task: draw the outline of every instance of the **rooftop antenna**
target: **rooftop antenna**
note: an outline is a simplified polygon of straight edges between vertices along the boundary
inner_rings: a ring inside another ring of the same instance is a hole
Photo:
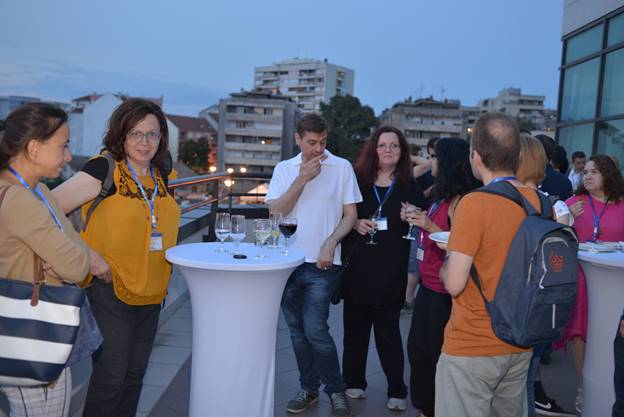
[[[446,89],[444,85],[442,85],[440,91],[441,89],[441,96],[440,101],[443,101],[444,100],[444,96],[446,91]]]

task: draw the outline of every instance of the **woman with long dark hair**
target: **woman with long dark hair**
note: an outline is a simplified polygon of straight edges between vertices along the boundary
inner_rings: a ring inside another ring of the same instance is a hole
[[[400,311],[403,305],[407,281],[407,262],[409,251],[409,240],[401,239],[408,229],[407,224],[400,220],[401,202],[409,202],[423,208],[425,199],[420,188],[411,176],[409,147],[401,131],[391,127],[381,127],[374,132],[363,148],[356,163],[355,170],[363,200],[358,206],[358,217],[343,253],[353,252],[344,283],[344,336],[343,375],[347,387],[346,394],[353,399],[365,398],[367,356],[371,330],[374,326],[375,340],[381,363],[388,381],[388,408],[401,411],[406,409],[407,390],[403,380],[404,357],[399,325]]]
[[[419,228],[420,232],[417,238],[420,284],[415,300],[407,348],[411,367],[410,382],[410,391],[412,403],[425,416],[430,417],[434,416],[435,382],[436,365],[441,352],[445,327],[450,315],[452,302],[439,277],[439,272],[445,257],[445,251],[437,247],[435,243],[428,238],[431,233],[450,230],[452,214],[462,196],[481,185],[473,175],[469,159],[469,145],[465,140],[456,138],[445,138],[438,141],[435,147],[435,153],[430,155],[432,163],[432,174],[435,178],[432,194],[433,203],[427,212],[413,212],[409,214],[403,209],[404,217]]]

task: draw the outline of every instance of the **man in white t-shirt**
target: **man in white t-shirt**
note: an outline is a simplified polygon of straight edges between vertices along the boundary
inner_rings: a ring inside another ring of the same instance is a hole
[[[352,166],[347,160],[337,157],[326,150],[327,132],[326,122],[317,114],[307,114],[298,123],[295,139],[302,152],[293,158],[279,163],[275,168],[266,198],[271,212],[282,213],[284,217],[295,217],[298,223],[296,232],[290,240],[292,248],[305,252],[305,262],[291,274],[284,290],[281,305],[284,316],[289,327],[300,374],[301,391],[286,405],[289,413],[299,413],[318,401],[320,383],[325,385],[324,391],[330,396],[334,417],[348,417],[352,414],[344,392],[345,385],[341,375],[335,343],[329,333],[327,322],[331,297],[336,285],[336,272],[341,264],[339,242],[350,232],[357,217],[356,204],[362,200]]]

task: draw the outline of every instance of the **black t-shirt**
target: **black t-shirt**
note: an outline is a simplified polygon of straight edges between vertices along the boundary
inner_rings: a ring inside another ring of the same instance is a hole
[[[375,235],[373,240],[379,244],[373,246],[364,244],[370,237],[361,235],[354,230],[349,234],[343,243],[342,256],[347,256],[353,247],[355,247],[345,279],[344,288],[345,298],[350,302],[378,307],[395,307],[400,309],[404,302],[404,296],[407,280],[407,264],[409,255],[410,241],[402,238],[407,232],[408,224],[400,219],[401,202],[405,201],[425,209],[425,199],[419,184],[411,177],[407,184],[397,184],[383,206],[381,215],[388,220],[388,231],[378,231]],[[358,219],[368,218],[375,213],[380,206],[372,187],[368,189],[359,188],[363,197],[363,201],[357,205]],[[390,187],[377,187],[381,201]]]
[[[560,200],[564,201],[573,195],[572,185],[569,179],[564,175],[557,171],[549,164],[546,169],[545,177],[539,188],[550,195],[558,197]]]
[[[103,183],[107,176],[108,175],[109,165],[105,157],[99,157],[88,160],[80,170],[99,180]],[[116,187],[113,181],[109,194],[112,195],[116,193]]]

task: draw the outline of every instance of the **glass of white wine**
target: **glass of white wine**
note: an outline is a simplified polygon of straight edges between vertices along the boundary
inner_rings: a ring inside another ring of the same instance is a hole
[[[255,256],[254,259],[263,259],[269,257],[264,254],[264,247],[267,240],[271,235],[271,222],[267,219],[255,219],[255,233],[256,241],[260,242],[260,249],[258,255]]]
[[[245,239],[246,233],[246,220],[244,215],[231,215],[231,229],[230,236],[235,243],[235,251],[233,255],[236,258],[246,258],[246,256],[242,255],[239,249],[240,242]]]
[[[279,224],[282,218],[282,213],[270,213],[269,219],[271,226],[271,235],[272,241],[269,247],[271,249],[277,249],[280,235]]]
[[[224,242],[230,234],[231,230],[231,222],[229,213],[216,213],[215,229],[215,233],[217,238],[222,244],[214,251],[223,253],[228,251],[225,247]]]

